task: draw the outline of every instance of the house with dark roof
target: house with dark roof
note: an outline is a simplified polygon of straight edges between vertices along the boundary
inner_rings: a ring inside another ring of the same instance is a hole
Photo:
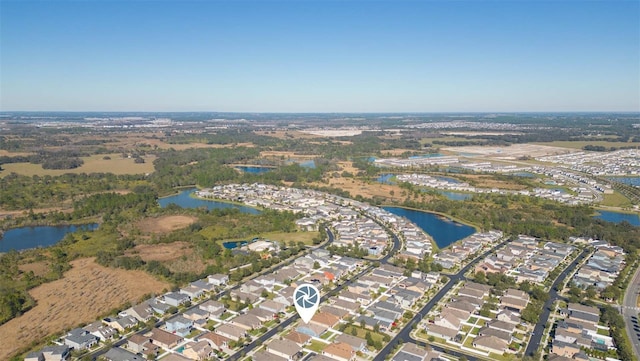
[[[105,353],[101,356],[108,361],[142,361],[146,359],[142,356],[137,355],[119,347],[114,347],[110,349]]]

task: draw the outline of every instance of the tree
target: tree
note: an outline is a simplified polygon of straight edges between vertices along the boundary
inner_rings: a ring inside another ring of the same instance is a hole
[[[319,262],[318,261],[314,261],[313,265],[313,269],[319,269],[321,267]]]

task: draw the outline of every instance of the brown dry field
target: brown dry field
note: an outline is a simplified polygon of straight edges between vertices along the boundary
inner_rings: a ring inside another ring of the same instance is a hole
[[[153,260],[160,261],[171,261],[179,258],[185,255],[189,255],[193,253],[193,249],[190,248],[188,242],[172,242],[174,243],[154,244],[148,244],[136,245],[131,252],[127,252],[129,256],[134,254],[140,256],[145,261],[149,261]]]
[[[181,215],[169,215],[155,218],[147,218],[138,222],[138,228],[144,233],[159,234],[168,233],[175,230],[183,228],[192,224],[198,219],[196,217]]]
[[[42,339],[51,334],[74,327],[82,323],[87,323],[95,320],[100,314],[119,306],[128,301],[136,303],[144,294],[161,292],[163,289],[171,287],[168,283],[159,281],[143,271],[130,271],[102,267],[94,262],[94,258],[84,258],[71,262],[72,269],[67,272],[62,279],[42,285],[33,289],[29,292],[38,302],[36,306],[22,316],[11,320],[0,326],[0,359],[5,360],[13,354],[33,341]]]
[[[72,169],[43,169],[41,164],[23,163],[10,163],[2,165],[4,169],[0,174],[1,178],[13,172],[21,175],[30,176],[36,175],[41,176],[49,175],[56,176],[68,173],[95,173],[108,172],[116,174],[141,174],[152,173],[154,169],[153,161],[156,157],[151,155],[143,157],[146,163],[135,163],[134,158],[123,158],[118,154],[102,154],[98,155],[93,155],[89,157],[82,157],[84,164],[78,168]],[[102,158],[107,155],[111,157],[110,161]]]
[[[464,177],[467,178],[472,179],[476,182],[476,186],[482,188],[497,188],[509,190],[522,190],[527,188],[525,185],[497,180],[490,176],[486,175],[481,175],[465,174]]]
[[[19,265],[18,267],[20,271],[25,272],[33,271],[36,277],[37,276],[42,276],[48,273],[49,271],[49,265],[47,262],[43,261],[38,261],[40,262],[33,262]]]

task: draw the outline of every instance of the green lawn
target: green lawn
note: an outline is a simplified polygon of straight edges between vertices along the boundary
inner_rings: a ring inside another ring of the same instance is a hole
[[[327,346],[327,344],[320,341],[315,340],[311,340],[310,344],[305,347],[319,354],[321,353],[323,349]]]

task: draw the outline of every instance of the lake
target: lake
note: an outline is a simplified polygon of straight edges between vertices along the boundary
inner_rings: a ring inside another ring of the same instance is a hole
[[[382,207],[387,211],[410,220],[432,237],[439,248],[444,248],[455,242],[475,233],[475,228],[456,222],[433,213],[396,207]]]
[[[158,202],[163,208],[171,204],[175,204],[183,208],[194,208],[205,207],[209,210],[218,209],[235,208],[240,210],[240,212],[252,214],[259,214],[261,210],[245,206],[229,203],[212,200],[208,200],[196,198],[189,196],[195,191],[194,187],[183,191],[178,194],[172,196],[160,198]]]
[[[608,179],[629,185],[640,187],[640,177],[612,177]]]
[[[271,171],[273,168],[269,167],[255,166],[235,166],[234,168],[246,173],[259,174]]]
[[[24,227],[16,228],[5,231],[3,236],[0,239],[0,253],[8,252],[13,249],[18,251],[28,249],[40,247],[47,247],[55,244],[64,238],[66,234],[80,230],[93,230],[97,228],[99,224],[88,224],[79,226],[74,225],[64,226],[46,226]]]
[[[619,223],[623,221],[626,221],[635,226],[640,226],[640,215],[636,213],[637,214],[624,213],[611,211],[597,210],[599,214],[594,217],[602,220],[615,223]]]

